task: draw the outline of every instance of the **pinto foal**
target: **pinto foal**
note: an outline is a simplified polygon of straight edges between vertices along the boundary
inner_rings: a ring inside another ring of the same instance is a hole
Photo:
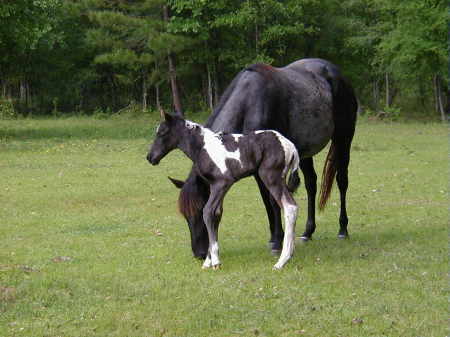
[[[226,193],[235,182],[245,177],[257,174],[261,179],[284,213],[285,227],[282,252],[278,261],[274,266],[274,270],[282,268],[294,253],[295,227],[298,207],[291,193],[297,189],[300,182],[298,175],[299,163],[299,156],[294,144],[277,132],[271,130],[255,131],[245,135],[216,133],[196,123],[178,117],[163,113],[164,120],[158,127],[156,137],[147,156],[148,161],[153,165],[157,165],[162,158],[175,148],[181,149],[193,162],[193,169],[209,184],[210,194],[207,202],[203,210],[203,218],[207,228],[209,243],[208,253],[202,267],[216,269],[220,267],[218,238],[218,230],[223,208],[223,201]],[[288,184],[286,184],[286,174],[291,170]]]

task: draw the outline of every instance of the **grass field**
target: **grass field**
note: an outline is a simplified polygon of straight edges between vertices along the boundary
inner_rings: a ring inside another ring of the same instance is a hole
[[[176,210],[177,191],[165,177],[186,178],[191,163],[179,152],[171,153],[158,167],[152,167],[144,160],[156,124],[149,119],[115,119],[69,118],[64,119],[0,121],[0,336],[63,337],[115,336],[119,337],[174,336],[184,337],[277,336],[362,337],[366,336],[441,337],[448,335],[448,129],[439,124],[359,122],[353,146],[348,199],[350,240],[337,240],[339,199],[335,188],[326,211],[317,216],[318,227],[313,242],[297,246],[295,256],[282,271],[271,271],[276,259],[267,251],[268,227],[264,210],[253,179],[247,179],[234,186],[226,198],[220,234],[222,269],[202,271],[200,262],[191,257],[187,226]],[[306,204],[305,193],[302,187],[296,196],[300,206],[298,233],[303,232]],[[316,159],[316,169],[320,173],[325,152]]]

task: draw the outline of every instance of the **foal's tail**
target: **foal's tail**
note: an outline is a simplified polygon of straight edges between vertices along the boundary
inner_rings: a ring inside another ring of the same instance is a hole
[[[289,165],[290,174],[287,185],[289,192],[294,193],[295,193],[298,188],[300,185],[301,181],[298,172],[299,174],[299,156],[297,151],[295,151],[294,153],[293,151],[293,156]]]
[[[335,143],[332,141],[329,151],[325,160],[322,176],[321,188],[320,189],[319,210],[321,211],[325,208],[326,204],[331,192],[333,184],[334,179],[336,175],[337,170],[335,157],[336,155]]]

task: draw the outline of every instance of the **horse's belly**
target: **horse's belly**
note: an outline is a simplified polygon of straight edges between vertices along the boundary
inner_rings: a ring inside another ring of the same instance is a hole
[[[327,145],[330,140],[333,133],[334,127],[324,129],[322,124],[317,128],[313,128],[309,130],[306,130],[296,137],[295,142],[301,158],[311,157],[318,153]]]
[[[327,108],[323,110],[317,108],[304,111],[299,115],[297,115],[298,120],[297,123],[291,123],[290,132],[292,136],[292,140],[295,144],[299,152],[300,158],[305,158],[313,156],[322,150],[329,142],[334,132],[334,124],[331,109]],[[297,124],[297,127],[292,126]]]

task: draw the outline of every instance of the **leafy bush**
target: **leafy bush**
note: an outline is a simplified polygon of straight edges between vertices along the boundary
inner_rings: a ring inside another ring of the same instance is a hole
[[[0,99],[0,119],[14,119],[18,117],[19,117],[18,113],[14,107],[13,101],[12,99],[8,99],[4,98],[6,99]]]

